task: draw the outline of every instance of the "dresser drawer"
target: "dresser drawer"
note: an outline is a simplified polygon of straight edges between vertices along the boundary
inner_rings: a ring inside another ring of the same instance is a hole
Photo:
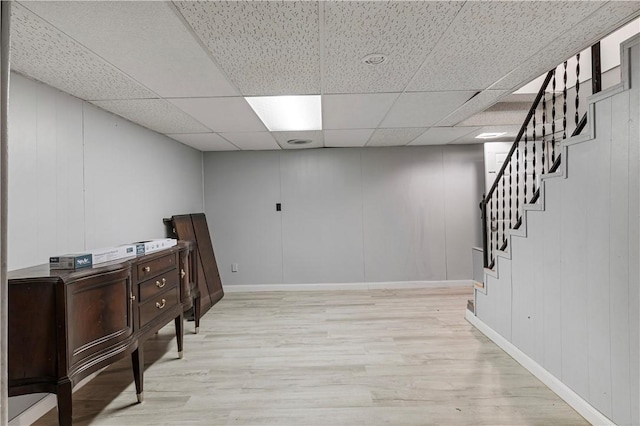
[[[179,303],[179,287],[174,287],[169,290],[159,294],[145,302],[139,305],[140,313],[140,327],[143,327],[152,321],[157,317],[162,315],[166,311],[175,306]]]
[[[172,253],[167,255],[157,258],[151,260],[140,262],[137,266],[138,281],[142,281],[146,279],[157,275],[163,272],[171,269],[176,267],[176,253]]]
[[[164,273],[156,277],[140,283],[139,286],[139,292],[140,302],[144,302],[153,298],[160,293],[171,287],[177,287],[178,279],[177,272],[175,269]]]

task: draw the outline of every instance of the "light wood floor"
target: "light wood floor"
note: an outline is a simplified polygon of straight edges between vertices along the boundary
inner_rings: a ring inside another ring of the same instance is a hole
[[[137,405],[129,359],[114,364],[74,395],[74,424],[117,425],[372,425],[564,425],[587,424],[585,420],[523,368],[464,320],[466,300],[472,296],[470,288],[309,292],[231,293],[203,317],[199,335],[193,334],[193,322],[186,323],[184,360],[177,359],[172,325],[146,343],[145,402]],[[40,425],[57,425],[57,414],[55,408],[35,424]]]

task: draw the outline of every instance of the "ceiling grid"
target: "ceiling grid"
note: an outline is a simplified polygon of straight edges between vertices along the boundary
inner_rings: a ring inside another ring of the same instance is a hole
[[[88,2],[42,1],[16,2],[13,12],[12,58],[14,70],[202,151],[296,149],[302,148],[423,145],[479,142],[474,136],[502,126],[511,138],[513,121],[524,112],[523,102],[508,102],[510,93],[639,14],[640,2],[570,1],[536,2],[356,1],[296,1],[260,1]],[[321,95],[323,131],[269,132],[244,97],[279,95]],[[385,61],[378,65],[367,64],[362,59],[371,54],[381,55]],[[291,139],[311,139],[308,145],[294,145],[286,142]]]
[[[45,83],[85,100],[96,100],[140,98],[157,98],[158,95],[130,79],[123,73],[59,30],[17,3],[12,9],[12,42],[11,49],[13,70],[30,77],[33,77]]]

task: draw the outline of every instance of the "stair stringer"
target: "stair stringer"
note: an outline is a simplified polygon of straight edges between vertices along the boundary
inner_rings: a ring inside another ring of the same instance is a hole
[[[496,251],[496,261],[493,269],[485,268],[484,271],[486,284],[488,276],[498,279],[500,278],[499,270],[500,268],[500,259],[511,261],[511,249],[513,244],[512,242],[514,238],[527,238],[528,227],[527,224],[529,212],[541,212],[545,210],[545,185],[547,179],[556,178],[563,176],[563,171],[556,171],[555,173],[543,176],[541,180],[539,191],[540,191],[538,199],[535,204],[524,204],[521,224],[518,229],[512,229],[507,232],[508,243],[505,249]],[[485,285],[485,290],[488,291]]]
[[[587,101],[589,105],[587,111],[587,125],[582,134],[564,140],[561,144],[562,161],[555,173],[542,175],[540,183],[540,194],[536,203],[526,204],[523,208],[521,228],[507,231],[508,235],[508,243],[504,251],[496,251],[496,261],[493,269],[484,268],[484,283],[483,294],[488,294],[491,290],[491,286],[497,284],[501,286],[511,286],[511,267],[513,242],[515,238],[527,238],[529,231],[529,215],[546,211],[546,185],[549,180],[555,180],[561,178],[565,179],[569,178],[571,158],[570,151],[572,146],[593,141],[596,136],[596,111],[595,104],[600,101],[611,97],[624,91],[628,84],[623,81],[617,85],[589,97]],[[509,272],[507,277],[501,276],[500,270],[506,267]],[[504,266],[506,262],[510,262],[508,266]]]

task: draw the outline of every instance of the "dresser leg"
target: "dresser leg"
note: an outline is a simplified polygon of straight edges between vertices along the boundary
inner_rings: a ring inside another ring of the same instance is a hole
[[[144,362],[144,357],[142,348],[140,347],[131,353],[135,386],[136,390],[137,399],[139,403],[143,402],[144,398],[143,384]]]
[[[198,334],[199,331],[200,321],[201,308],[200,303],[200,296],[194,298],[193,303],[194,314],[195,328],[195,334]]]
[[[179,358],[183,358],[183,315],[182,311],[179,316],[175,318],[175,323],[176,335],[178,350],[178,356]]]
[[[65,378],[57,383],[57,399],[59,423],[60,426],[72,426],[72,386],[69,378]]]

